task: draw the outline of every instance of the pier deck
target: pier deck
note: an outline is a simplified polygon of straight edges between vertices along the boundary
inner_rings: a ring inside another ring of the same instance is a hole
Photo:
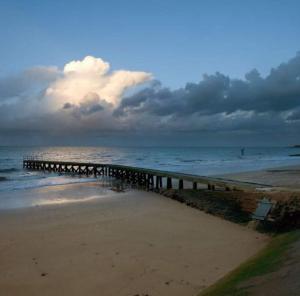
[[[99,176],[107,176],[126,181],[130,183],[140,185],[150,189],[158,189],[163,187],[164,183],[168,189],[173,187],[172,179],[178,180],[178,189],[183,189],[184,185],[184,182],[191,182],[193,189],[197,189],[198,184],[202,184],[207,185],[207,189],[214,190],[218,187],[227,190],[234,190],[253,191],[259,188],[272,187],[264,184],[236,181],[220,178],[209,177],[173,172],[142,168],[113,164],[85,163],[69,161],[54,161],[46,160],[24,159],[23,162],[23,168],[35,170],[64,173],[67,173],[90,176],[88,175]]]

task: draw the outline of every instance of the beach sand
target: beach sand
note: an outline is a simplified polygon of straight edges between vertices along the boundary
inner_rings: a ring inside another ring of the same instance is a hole
[[[38,206],[30,208],[0,211],[0,295],[9,296],[20,295],[25,296],[46,295],[81,295],[122,296],[196,295],[207,286],[213,283],[265,246],[269,239],[264,235],[247,228],[210,215],[154,193],[133,190],[120,193],[112,192],[101,197],[82,202]],[[64,190],[77,192],[79,188],[86,188],[91,196],[92,189],[97,195],[97,187],[90,184],[74,184],[27,190],[27,194],[46,194],[53,195]]]
[[[288,166],[262,170],[260,171],[254,171],[229,174],[218,176],[223,178],[237,181],[258,183],[261,184],[269,185],[287,190],[300,190],[300,165],[295,165],[293,166]]]

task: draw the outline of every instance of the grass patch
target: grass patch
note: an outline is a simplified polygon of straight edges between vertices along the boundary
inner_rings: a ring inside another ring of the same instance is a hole
[[[292,243],[300,239],[300,230],[297,230],[275,236],[267,246],[255,256],[239,266],[239,267],[230,273],[213,285],[202,292],[199,296],[242,296],[247,295],[247,290],[244,288],[238,288],[238,285],[245,281],[257,276],[272,272],[278,269],[285,258],[286,251],[288,250]]]

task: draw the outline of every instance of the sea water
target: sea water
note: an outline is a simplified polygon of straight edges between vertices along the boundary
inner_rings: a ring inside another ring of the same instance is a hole
[[[250,171],[289,165],[300,164],[300,157],[294,157],[288,155],[300,153],[300,149],[296,148],[282,147],[246,147],[243,152],[241,147],[0,147],[0,198],[9,192],[49,186],[92,181],[93,177],[84,177],[72,176],[54,173],[47,173],[36,171],[23,170],[22,163],[24,156],[33,156],[46,160],[69,161],[98,163],[117,164],[148,168],[207,176],[246,171]]]

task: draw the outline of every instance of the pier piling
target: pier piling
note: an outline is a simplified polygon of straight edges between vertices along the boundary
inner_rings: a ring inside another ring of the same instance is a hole
[[[197,182],[193,182],[193,190],[197,190]]]
[[[183,184],[183,180],[181,179],[179,180],[178,189],[181,190],[182,190],[184,186]]]
[[[167,177],[167,189],[172,189],[172,178],[171,177]]]
[[[215,190],[216,187],[221,188],[224,190],[254,190],[258,187],[258,184],[250,184],[245,182],[241,182],[228,180],[223,180],[219,178],[207,177],[181,173],[134,167],[112,164],[86,163],[75,162],[39,160],[31,159],[23,159],[23,169],[46,171],[50,172],[67,173],[90,176],[91,174],[95,177],[100,176],[106,176],[115,178],[133,184],[137,184],[150,190],[159,189],[163,188],[163,178],[166,178],[166,189],[173,189],[172,183],[173,179],[178,179],[178,187],[181,191],[184,187],[184,181],[191,182],[193,190],[197,190],[198,184],[206,184],[208,190]]]

